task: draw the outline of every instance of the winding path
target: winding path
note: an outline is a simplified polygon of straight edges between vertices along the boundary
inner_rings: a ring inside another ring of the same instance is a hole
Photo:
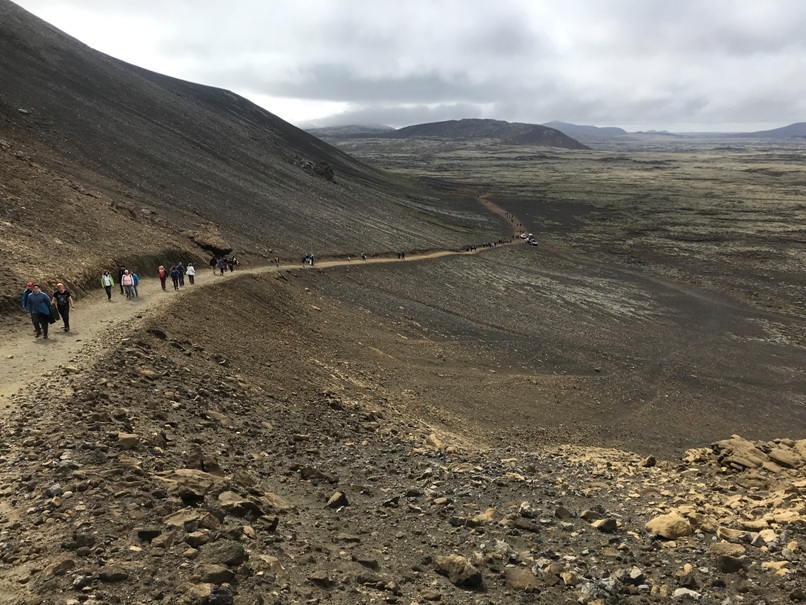
[[[256,274],[292,270],[313,270],[339,266],[358,266],[366,264],[413,262],[453,255],[472,254],[491,248],[480,248],[472,252],[445,250],[416,254],[406,254],[405,260],[384,256],[353,259],[339,259],[320,261],[312,268],[303,269],[301,265],[270,265],[239,269],[221,276],[207,267],[198,269],[195,286],[190,286],[186,280],[184,287],[174,292],[169,279],[167,291],[162,292],[158,278],[142,278],[139,287],[140,297],[127,301],[115,285],[112,300],[108,302],[102,289],[76,301],[76,308],[71,314],[71,332],[63,333],[61,320],[51,326],[49,340],[34,339],[32,325],[24,312],[20,311],[20,320],[11,330],[6,330],[0,343],[0,357],[2,361],[3,377],[0,383],[0,419],[11,409],[10,397],[37,379],[56,369],[63,368],[68,372],[75,363],[83,365],[103,353],[107,347],[105,334],[168,306],[179,296],[184,296],[195,289],[243,274]]]

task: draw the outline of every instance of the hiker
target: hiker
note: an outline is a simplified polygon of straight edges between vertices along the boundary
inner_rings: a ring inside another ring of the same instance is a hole
[[[216,269],[218,265],[218,259],[214,256],[210,259],[209,265],[212,270],[213,274],[215,274]]]
[[[160,281],[162,290],[166,292],[166,281],[168,276],[168,272],[166,270],[163,265],[160,265],[158,269],[158,274]]]
[[[222,257],[223,258],[219,260],[218,264],[218,268],[221,276],[223,276],[225,271],[227,267],[227,263],[226,259]]]
[[[28,296],[32,293],[34,284],[32,282],[28,282],[25,289],[22,294],[21,302],[23,311],[27,313],[27,302]],[[36,328],[35,324],[32,325]]]
[[[121,266],[118,271],[120,290],[122,296],[125,292],[124,291],[124,285],[122,281],[122,278],[126,270],[125,267]]]
[[[181,273],[176,266],[172,266],[170,270],[170,276],[172,280],[175,292],[179,287],[179,281]]]
[[[237,259],[234,256],[226,260],[229,271],[232,272],[234,271],[234,268],[237,263]]]
[[[367,260],[366,254],[363,251],[360,256],[362,260],[365,261]]]
[[[132,271],[132,275],[133,283],[132,287],[133,291],[133,297],[139,297],[138,290],[139,280],[140,282],[139,277],[136,273],[137,272]]]
[[[57,288],[52,297],[57,307],[59,314],[63,321],[63,330],[66,332],[70,332],[70,324],[69,317],[70,311],[74,309],[74,301],[69,290],[66,289],[62,282],[57,283]]]
[[[27,299],[30,294],[33,290],[33,282],[28,282],[25,289],[22,294],[21,304],[23,309],[27,311]]]
[[[275,257],[274,260],[275,265],[278,267],[280,266],[280,261],[279,257]]]
[[[129,299],[133,298],[134,294],[133,289],[134,285],[134,281],[132,276],[128,270],[124,270],[124,271],[121,277],[121,287],[125,290],[126,298]]]
[[[179,272],[179,285],[180,287],[184,287],[184,279],[186,271],[186,269],[181,261],[180,262],[176,267],[176,268]]]
[[[189,263],[186,268],[185,271],[188,278],[189,282],[190,285],[194,285],[195,281],[195,268],[192,263]]]
[[[105,270],[101,278],[101,282],[106,292],[107,297],[108,301],[111,301],[112,289],[114,285],[113,279],[108,270]]]
[[[51,299],[46,293],[42,292],[38,284],[33,284],[32,292],[28,296],[26,302],[28,312],[31,316],[33,324],[36,330],[35,337],[38,338],[43,335],[44,339],[48,339],[48,329],[50,321],[50,317]]]

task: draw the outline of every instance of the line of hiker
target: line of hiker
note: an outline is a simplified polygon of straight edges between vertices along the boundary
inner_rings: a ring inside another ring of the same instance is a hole
[[[120,289],[120,294],[125,295],[127,299],[133,299],[139,297],[138,287],[140,282],[140,278],[134,270],[130,270],[123,266],[118,269],[118,282]],[[101,275],[101,286],[106,290],[107,299],[111,301],[112,295],[112,289],[115,284],[111,272],[107,270]]]
[[[176,265],[174,265],[167,269],[162,264],[158,268],[158,275],[163,292],[167,290],[167,279],[170,278],[172,282],[174,290],[177,290],[185,285],[185,278],[186,276],[190,285],[194,285],[196,272],[194,265],[190,263],[186,266],[181,262]]]
[[[210,261],[209,264],[214,275],[218,269],[220,275],[224,275],[225,271],[233,272],[238,263],[237,259],[234,255],[228,258],[224,256],[220,257],[213,256]],[[279,259],[275,259],[279,262]]]
[[[75,307],[75,303],[70,292],[65,287],[63,283],[59,282],[52,296],[48,296],[41,288],[39,284],[28,282],[22,294],[21,303],[22,308],[29,316],[35,330],[35,338],[43,337],[46,341],[49,337],[49,326],[56,323],[59,319],[63,320],[63,332],[70,332],[70,313]]]

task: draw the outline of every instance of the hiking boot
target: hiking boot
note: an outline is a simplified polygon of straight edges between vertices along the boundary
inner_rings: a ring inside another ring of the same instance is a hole
[[[43,338],[46,339],[48,339],[48,335],[46,334],[44,334]]]
[[[42,334],[40,330],[37,330],[35,334],[35,338],[40,338]]]

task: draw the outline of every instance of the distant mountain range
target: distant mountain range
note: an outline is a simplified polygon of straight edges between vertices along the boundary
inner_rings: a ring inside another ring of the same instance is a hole
[[[433,138],[467,140],[472,139],[494,139],[511,144],[546,146],[581,150],[590,148],[557,129],[541,125],[509,122],[489,119],[463,119],[414,125],[395,130],[382,127],[351,126],[308,129],[309,133],[322,138]]]
[[[309,133],[320,138],[325,139],[329,138],[336,139],[365,138],[372,138],[385,135],[395,131],[394,127],[381,125],[347,125],[343,126],[321,127],[304,129]]]
[[[554,121],[540,125],[508,122],[489,119],[462,119],[409,126],[397,130],[389,126],[377,125],[355,125],[306,129],[309,133],[323,139],[378,138],[409,138],[424,137],[465,139],[480,138],[492,138],[511,143],[560,147],[572,149],[588,149],[578,138],[594,144],[608,138],[630,135],[662,135],[672,137],[684,136],[665,130],[651,130],[630,132],[618,127],[603,127]],[[806,122],[798,122],[780,128],[751,132],[700,133],[710,136],[787,139],[806,139]],[[683,135],[696,135],[699,133],[688,132]],[[557,133],[565,134],[565,138],[559,137]]]
[[[749,136],[763,138],[790,139],[791,138],[806,138],[806,122],[798,122],[782,127],[774,129],[754,132],[750,133],[744,133],[734,136]]]
[[[558,130],[571,137],[584,136],[593,136],[604,137],[619,136],[629,134],[624,129],[616,127],[602,127],[590,125],[580,125],[558,121],[552,121],[542,125]]]

